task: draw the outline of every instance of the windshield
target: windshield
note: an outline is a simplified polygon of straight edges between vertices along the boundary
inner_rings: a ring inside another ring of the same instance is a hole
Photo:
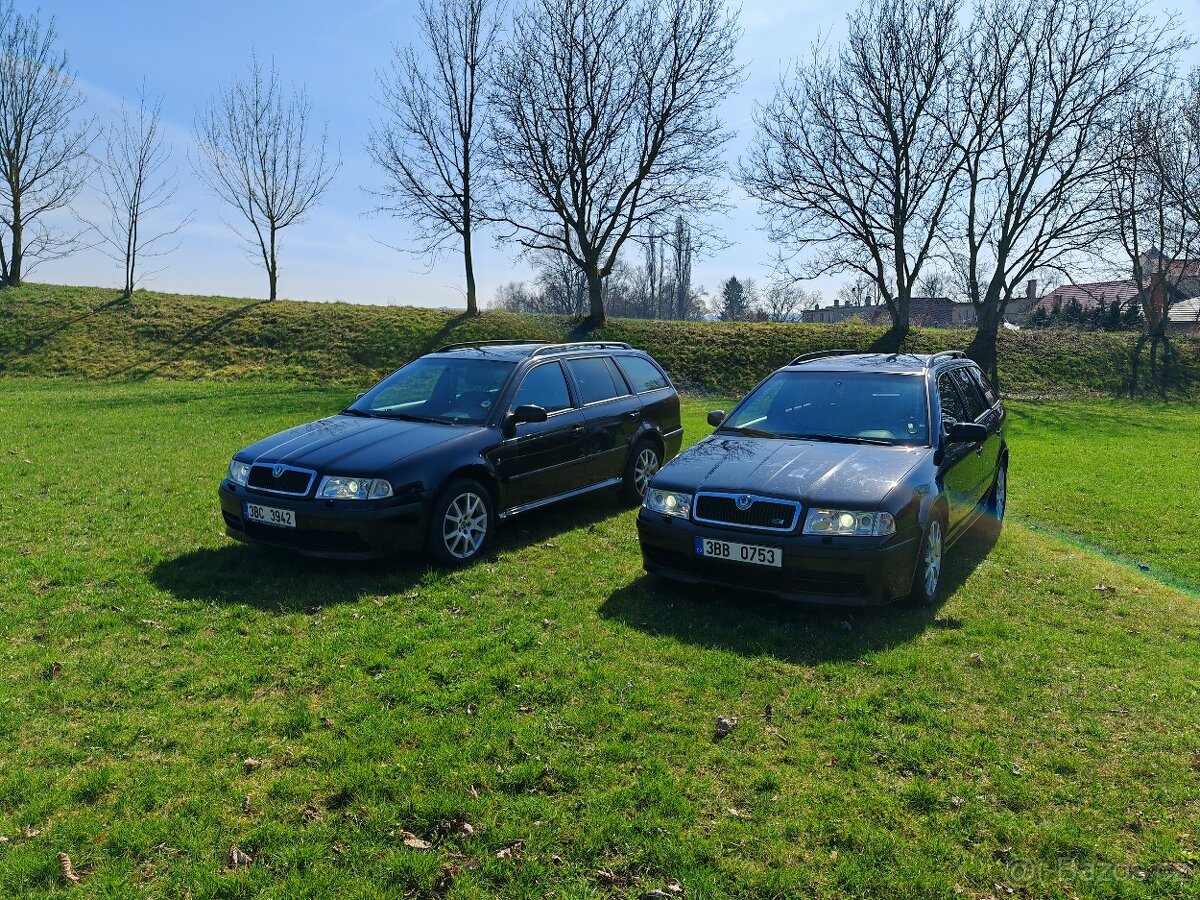
[[[487,420],[515,366],[513,361],[486,360],[463,358],[426,358],[416,359],[379,383],[345,410],[346,414],[456,424],[483,424]]]
[[[749,396],[720,427],[719,431],[749,434],[766,437],[906,445],[924,445],[928,443],[927,409],[924,378],[919,375],[867,372],[800,372],[778,372]]]

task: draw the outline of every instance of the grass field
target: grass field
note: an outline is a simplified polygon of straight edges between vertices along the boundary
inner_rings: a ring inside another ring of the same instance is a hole
[[[663,586],[641,573],[631,511],[608,497],[513,523],[501,532],[493,560],[458,573],[431,572],[414,559],[364,565],[319,562],[235,545],[222,536],[214,489],[232,451],[257,436],[338,408],[355,390],[248,383],[109,383],[0,378],[0,897],[640,897],[652,889],[683,898],[777,897],[1162,898],[1200,892],[1200,621],[1193,516],[1200,409],[1085,403],[1013,406],[1012,521],[993,548],[978,538],[957,546],[947,570],[948,597],[938,610],[843,611],[797,608],[750,596]],[[707,403],[687,402],[688,439],[700,437]],[[68,853],[83,881],[69,886],[56,855]],[[714,740],[716,715],[738,717],[731,736]],[[228,866],[231,845],[254,857],[252,865]]]

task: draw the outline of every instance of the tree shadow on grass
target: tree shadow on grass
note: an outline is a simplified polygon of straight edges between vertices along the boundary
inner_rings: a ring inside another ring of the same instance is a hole
[[[723,587],[680,584],[645,575],[611,595],[599,610],[601,615],[651,635],[666,636],[701,647],[719,649],[754,657],[766,656],[801,665],[852,660],[908,642],[928,628],[958,629],[962,622],[939,615],[938,608],[917,607],[902,601],[880,607],[840,607],[791,603],[766,595]],[[976,528],[953,546],[946,556],[939,596],[945,599],[957,591],[994,546],[997,536]]]
[[[151,572],[151,581],[176,599],[227,604],[242,604],[271,612],[294,613],[357,600],[362,597],[405,594],[442,584],[453,570],[434,568],[418,551],[403,551],[387,559],[362,561],[321,559],[265,545],[248,545],[231,541],[223,547],[199,549],[159,563]],[[621,514],[629,508],[607,492],[597,492],[586,506],[558,505],[501,523],[484,564],[554,538],[570,530],[590,527],[612,516]]]

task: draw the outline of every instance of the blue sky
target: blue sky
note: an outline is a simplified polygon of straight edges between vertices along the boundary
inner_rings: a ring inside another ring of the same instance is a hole
[[[252,51],[276,63],[284,80],[305,84],[317,116],[327,119],[331,142],[340,148],[343,164],[322,202],[306,222],[284,232],[279,295],[290,298],[433,306],[463,304],[461,259],[449,255],[431,269],[423,259],[391,248],[408,246],[407,229],[395,220],[367,215],[373,200],[364,190],[380,180],[362,148],[374,117],[375,71],[387,65],[393,44],[411,41],[414,0],[346,0],[342,2],[154,2],[80,2],[62,0],[40,4],[43,15],[52,14],[87,101],[88,112],[107,121],[123,101],[133,102],[144,77],[151,92],[164,94],[163,115],[180,184],[176,199],[180,214],[195,210],[177,251],[154,266],[168,266],[146,286],[176,292],[264,297],[267,279],[225,222],[233,222],[229,212],[197,182],[188,160],[194,111],[222,84],[245,69]],[[732,163],[744,150],[751,136],[753,102],[769,98],[782,65],[806,51],[820,30],[842,27],[846,2],[781,2],[751,0],[742,9],[743,36],[738,53],[746,68],[747,81],[726,106],[727,122],[738,133],[727,149]],[[731,183],[732,213],[716,222],[733,245],[713,258],[697,262],[694,279],[711,290],[728,275],[765,277],[772,258],[752,203]],[[85,251],[65,260],[45,263],[33,271],[33,280],[119,286],[122,277],[115,263],[96,251]],[[510,248],[496,247],[489,237],[478,248],[477,267],[481,302],[488,303],[501,283],[527,277],[527,269]],[[77,205],[85,215],[95,211],[96,198],[84,196]],[[40,6],[18,0],[19,9],[29,13]]]
[[[284,232],[279,295],[296,299],[432,306],[462,306],[461,259],[450,254],[430,268],[425,260],[392,248],[410,245],[405,227],[395,220],[369,215],[373,200],[365,190],[381,180],[363,150],[372,120],[379,116],[373,100],[376,70],[386,67],[394,45],[411,41],[414,0],[346,0],[335,2],[260,0],[193,2],[134,0],[52,0],[41,5],[17,0],[19,10],[54,15],[62,45],[68,50],[91,115],[104,122],[114,117],[123,101],[134,102],[144,78],[150,92],[163,94],[163,116],[179,179],[176,217],[195,211],[175,253],[153,265],[167,267],[146,286],[181,293],[265,297],[267,277],[226,222],[234,223],[231,213],[199,183],[190,166],[193,115],[219,85],[245,70],[252,51],[275,62],[284,80],[305,85],[317,116],[327,121],[332,145],[340,150],[343,165],[309,220]],[[726,152],[732,165],[751,140],[754,103],[769,100],[781,70],[823,36],[840,37],[849,0],[746,0],[741,7],[742,40],[738,51],[747,79],[725,108],[726,123],[736,133]],[[753,202],[730,182],[727,194],[731,214],[714,221],[732,245],[694,266],[694,280],[711,291],[727,276],[766,278],[773,258]],[[94,249],[37,267],[33,280],[109,286],[122,283],[118,266]],[[529,275],[514,251],[485,238],[477,247],[477,274],[481,303],[488,304],[500,284]],[[1200,21],[1200,0],[1181,0],[1175,5],[1186,28]],[[834,277],[808,285],[822,290],[828,304],[841,279]],[[96,197],[85,195],[77,205],[84,216],[97,213]]]

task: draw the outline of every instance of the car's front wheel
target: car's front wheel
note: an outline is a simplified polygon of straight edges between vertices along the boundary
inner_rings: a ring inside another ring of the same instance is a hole
[[[935,605],[942,574],[945,532],[945,520],[940,511],[935,510],[931,515],[922,542],[909,598],[915,605],[930,606]]]
[[[469,479],[461,479],[450,484],[442,491],[434,505],[429,520],[427,542],[429,553],[435,561],[443,565],[460,566],[471,563],[483,554],[494,532],[496,516],[489,492],[479,483]]]
[[[662,466],[662,455],[658,448],[651,441],[643,440],[636,444],[631,451],[628,458],[621,488],[622,493],[630,503],[640,503],[645,495],[651,480]]]

